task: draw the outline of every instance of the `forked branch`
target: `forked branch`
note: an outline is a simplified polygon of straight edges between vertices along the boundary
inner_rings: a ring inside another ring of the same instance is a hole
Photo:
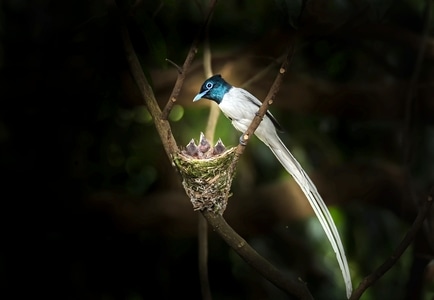
[[[281,272],[265,259],[262,257],[239,236],[226,222],[221,214],[211,212],[204,210],[202,213],[217,233],[245,260],[272,283],[289,294],[294,295],[301,299],[313,299],[305,284],[294,279],[286,278]],[[164,148],[170,160],[179,152],[177,145],[172,133],[171,128],[169,123],[162,113],[158,105],[153,92],[142,70],[138,59],[131,42],[128,31],[125,25],[121,24],[122,37],[126,55],[129,65],[131,73],[152,116],[158,133],[159,134]],[[266,99],[266,106],[262,107],[246,134],[251,135],[259,124],[261,114],[264,115],[267,108],[278,89],[283,75],[289,62],[287,59],[282,66],[281,71],[276,79],[275,83],[271,89],[269,95]],[[183,77],[179,77],[171,95],[178,95],[183,83]],[[177,98],[170,97],[165,109],[167,115],[170,111],[171,107]],[[188,67],[195,55],[190,55],[183,67],[183,71],[182,76],[185,76],[186,66]],[[197,50],[193,45],[190,53],[195,53]],[[292,49],[288,54],[292,53]],[[235,167],[235,163],[231,166]]]
[[[369,275],[364,278],[357,288],[353,292],[349,300],[355,300],[360,298],[364,292],[385,274],[388,270],[392,268],[394,264],[398,261],[407,248],[408,248],[415,238],[430,210],[433,200],[433,190],[431,190],[426,200],[423,204],[419,209],[417,216],[412,225],[406,234],[403,239],[393,252],[390,257],[385,260],[378,268]]]

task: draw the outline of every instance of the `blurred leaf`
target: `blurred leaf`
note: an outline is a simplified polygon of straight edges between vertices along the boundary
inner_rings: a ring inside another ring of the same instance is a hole
[[[170,121],[174,121],[175,122],[181,120],[181,119],[184,115],[184,108],[180,105],[174,105],[174,106],[169,116]]]
[[[134,118],[134,119],[137,123],[142,124],[151,123],[152,121],[152,117],[147,108],[145,105],[140,105],[134,108],[135,113]]]

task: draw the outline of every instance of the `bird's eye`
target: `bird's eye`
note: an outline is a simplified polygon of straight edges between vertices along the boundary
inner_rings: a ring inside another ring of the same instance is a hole
[[[206,82],[206,87],[207,89],[211,89],[213,86],[214,85],[210,82],[208,82],[207,84]]]

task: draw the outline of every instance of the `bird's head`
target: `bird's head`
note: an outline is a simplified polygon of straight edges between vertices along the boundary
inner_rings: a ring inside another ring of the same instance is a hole
[[[200,92],[194,97],[193,102],[195,102],[203,98],[205,98],[214,101],[218,104],[221,102],[225,94],[230,90],[232,86],[223,79],[219,73],[209,78],[205,81],[201,87]]]

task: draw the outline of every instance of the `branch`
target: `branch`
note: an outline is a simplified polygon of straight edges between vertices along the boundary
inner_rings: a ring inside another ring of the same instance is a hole
[[[301,299],[313,299],[305,284],[300,281],[285,278],[274,266],[261,256],[240,236],[227,224],[221,214],[212,212],[207,210],[201,210],[202,214],[215,231],[225,240],[228,245],[232,247],[237,254],[269,281],[290,295],[294,295]],[[247,130],[243,136],[244,143],[240,143],[236,150],[236,154],[229,167],[229,168],[234,169],[236,165],[238,158],[243,152],[249,137],[256,129],[259,125],[268,108],[278,91],[284,75],[292,57],[294,50],[294,41],[291,39],[289,46],[284,57],[284,59],[278,74],[268,94],[255,117]]]
[[[224,239],[227,244],[231,246],[234,251],[263,276],[279,288],[291,295],[295,295],[300,299],[313,299],[313,298],[305,284],[303,282],[287,278],[277,269],[273,265],[260,255],[240,236],[229,226],[221,215],[206,210],[202,211],[202,214],[217,233]]]
[[[409,246],[415,238],[417,233],[421,228],[426,217],[427,216],[433,201],[433,188],[423,205],[419,210],[418,214],[412,225],[401,242],[397,247],[389,258],[371,274],[364,278],[357,288],[353,292],[349,300],[353,300],[360,299],[365,290],[371,286],[389,270],[394,265]]]
[[[275,95],[276,95],[280,87],[283,77],[286,72],[293,55],[295,47],[294,43],[296,39],[291,38],[281,66],[279,72],[276,77],[266,97],[249,127],[242,137],[242,142],[240,142],[237,148],[237,155],[233,163],[236,164],[239,156],[243,153],[246,146],[250,137],[255,131],[258,127],[267,111],[269,106],[273,103]]]
[[[178,76],[175,84],[171,94],[167,102],[162,114],[162,119],[166,121],[178,97],[182,87],[186,74],[186,72],[189,68],[198,50],[198,46],[199,42],[202,37],[204,30],[207,26],[211,19],[212,14],[214,10],[217,0],[211,0],[210,6],[205,22],[197,36],[194,40],[190,48],[189,52],[180,71],[178,68]]]
[[[259,254],[227,224],[220,214],[203,210],[202,213],[212,227],[242,258],[275,285],[290,294],[295,295],[302,299],[313,299],[305,284],[295,280],[289,280],[277,269]],[[169,122],[164,118],[158,105],[151,87],[148,82],[142,70],[138,59],[131,42],[128,31],[124,23],[121,23],[121,32],[127,60],[133,77],[152,116],[157,130],[169,159],[172,161],[175,154],[179,152],[176,142],[172,134]],[[277,92],[284,73],[289,62],[289,56],[293,51],[293,47],[290,47],[287,53],[286,59],[281,68],[278,76],[260,110],[245,135],[250,136],[258,126],[269,105]],[[185,76],[186,66],[189,66],[197,50],[195,41],[183,67],[183,73],[179,75],[174,89],[165,109],[166,117],[174,103],[182,85]],[[233,162],[230,167],[236,167]],[[240,154],[243,151],[241,147]],[[215,4],[216,0],[211,3]]]
[[[129,36],[128,30],[124,22],[121,22],[121,33],[127,60],[130,68],[131,73],[138,87],[150,113],[154,120],[155,125],[167,155],[171,161],[173,154],[179,152],[176,142],[173,136],[169,122],[165,119],[161,117],[161,111],[155,98],[155,96],[149,83],[144,74],[137,56],[135,52]]]

